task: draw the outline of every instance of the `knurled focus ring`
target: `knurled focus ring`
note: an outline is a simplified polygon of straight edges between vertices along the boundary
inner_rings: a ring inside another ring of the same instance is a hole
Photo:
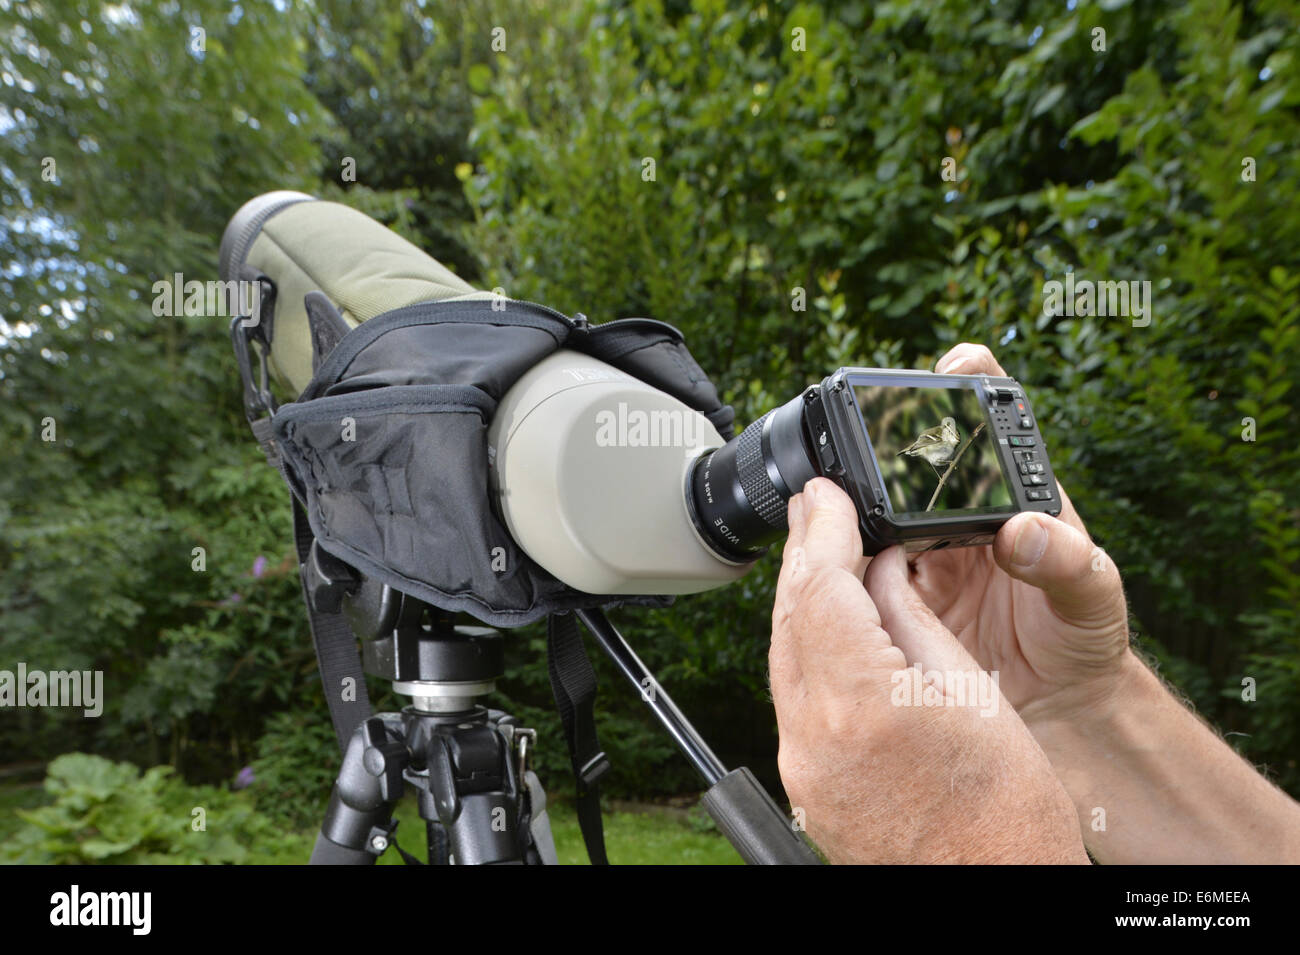
[[[736,455],[737,472],[744,495],[751,506],[770,526],[784,527],[787,520],[787,502],[774,485],[763,460],[762,447],[762,433],[766,422],[773,412],[769,412],[744,430],[738,440]]]

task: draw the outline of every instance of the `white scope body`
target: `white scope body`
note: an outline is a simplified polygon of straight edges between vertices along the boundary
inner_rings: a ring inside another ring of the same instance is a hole
[[[566,348],[551,355],[529,370],[504,396],[489,428],[489,474],[494,502],[514,540],[535,561],[567,585],[590,594],[688,594],[718,587],[742,577],[753,564],[726,562],[700,537],[688,508],[688,477],[692,463],[703,453],[726,443],[707,418],[677,399],[609,365]]]

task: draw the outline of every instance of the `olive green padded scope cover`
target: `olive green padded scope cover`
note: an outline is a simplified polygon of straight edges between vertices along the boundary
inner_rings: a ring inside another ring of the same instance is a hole
[[[519,626],[558,611],[628,602],[664,605],[668,598],[586,594],[568,587],[528,557],[514,542],[490,503],[487,429],[500,399],[527,370],[562,347],[583,352],[666,392],[707,417],[725,439],[732,435],[733,414],[690,354],[679,331],[662,322],[635,318],[589,326],[548,308],[477,291],[412,244],[355,209],[284,191],[252,199],[232,219],[221,244],[222,280],[271,281],[276,291],[262,317],[271,335],[270,371],[285,391],[298,397],[276,411],[272,423],[276,446],[321,548],[367,575],[447,611],[470,613],[491,626]]]

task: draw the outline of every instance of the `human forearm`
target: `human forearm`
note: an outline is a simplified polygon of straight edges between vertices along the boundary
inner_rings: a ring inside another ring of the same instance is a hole
[[[1164,688],[1159,679],[1131,653],[1126,656],[1113,692],[1091,704],[1037,718],[1031,711],[1023,714],[1075,804],[1085,843],[1095,858],[1104,863],[1300,863],[1300,806],[1259,774]]]

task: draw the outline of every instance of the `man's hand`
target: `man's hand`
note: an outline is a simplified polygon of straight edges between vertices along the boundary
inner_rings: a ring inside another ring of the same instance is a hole
[[[895,548],[876,557],[865,572],[855,510],[849,498],[831,482],[818,477],[789,502],[789,531],[774,609],[769,669],[780,737],[779,768],[793,806],[803,812],[810,835],[833,862],[1087,862],[1073,808],[1042,751],[984,673],[911,588],[902,550]],[[963,680],[982,679],[992,695],[960,705]],[[927,676],[922,694],[913,692],[923,679],[906,668],[915,665]]]
[[[999,672],[1002,690],[1031,729],[1038,720],[1062,718],[1101,707],[1114,694],[1129,657],[1127,612],[1119,573],[1113,561],[1092,541],[1067,496],[1058,486],[1062,509],[1060,519],[1037,513],[1019,514],[1004,525],[992,546],[954,548],[922,554],[916,559],[912,582],[918,594],[983,668]],[[940,373],[1006,375],[989,350],[982,345],[958,344],[935,365]]]
[[[1006,523],[991,547],[949,549],[918,556],[912,581],[918,594],[981,665],[1000,674],[1002,688],[1044,750],[1073,801],[1090,852],[1102,863],[1295,863],[1300,860],[1300,806],[1264,779],[1170,694],[1128,648],[1127,612],[1118,570],[1106,554],[1094,546],[1068,498],[1060,488],[1061,518],[1022,513]],[[962,343],[940,358],[936,372],[1005,375],[987,347]]]

